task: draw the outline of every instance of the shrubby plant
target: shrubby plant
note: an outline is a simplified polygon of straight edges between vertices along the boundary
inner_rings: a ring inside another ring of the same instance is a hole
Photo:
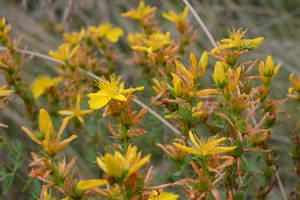
[[[277,183],[281,184],[278,174],[279,165],[273,153],[270,138],[276,125],[283,123],[290,116],[279,107],[287,101],[300,101],[300,79],[290,75],[291,86],[286,99],[275,99],[271,92],[272,83],[280,72],[281,63],[275,64],[270,54],[265,61],[250,60],[244,55],[258,48],[264,37],[250,39],[246,37],[247,30],[237,29],[230,30],[228,37],[219,41],[215,49],[199,52],[188,52],[198,35],[187,18],[190,9],[186,7],[180,14],[172,11],[161,13],[164,18],[176,26],[178,34],[162,31],[156,18],[156,8],[141,2],[138,7],[122,14],[126,18],[137,21],[142,29],[133,33],[128,33],[128,46],[134,57],[131,61],[140,69],[142,78],[148,81],[146,86],[130,87],[117,75],[116,64],[120,58],[114,47],[118,45],[118,40],[126,33],[120,28],[106,22],[64,35],[65,42],[56,49],[49,51],[49,58],[56,62],[57,75],[53,78],[45,74],[39,76],[30,83],[25,82],[20,68],[31,59],[20,48],[20,41],[9,34],[11,27],[3,17],[0,21],[0,43],[7,48],[0,54],[0,69],[7,83],[0,88],[1,109],[5,109],[10,100],[9,96],[14,93],[22,99],[31,123],[27,126],[22,126],[22,130],[36,143],[42,147],[31,153],[29,177],[39,180],[42,186],[39,192],[39,199],[52,200],[57,198],[68,199],[118,199],[122,200],[153,199],[167,200],[184,199],[246,199],[248,195],[263,200],[272,190]],[[151,103],[164,118],[169,120],[176,131],[165,140],[157,145],[167,155],[162,159],[169,159],[171,176],[157,173],[151,162],[153,156],[141,152],[136,142],[138,138],[147,133],[148,128],[143,121],[144,116],[150,111],[148,107],[138,109],[132,104],[139,101],[137,96],[148,86],[154,88]],[[100,176],[85,178],[76,168],[76,157],[70,158],[64,156],[64,149],[72,145],[77,151],[81,151],[80,140],[88,139],[95,141],[95,145],[101,145],[102,152],[94,157]],[[95,125],[91,119],[93,115],[98,120],[105,119],[106,127],[111,134],[106,144],[98,143],[105,138],[96,138],[88,131]],[[296,176],[300,178],[300,159],[299,120],[293,131],[292,154]],[[0,181],[7,179],[5,193],[11,185],[13,174],[2,173]],[[166,183],[158,184],[153,180],[157,176],[165,176]],[[213,84],[207,87],[203,78],[208,73]],[[17,155],[15,170],[24,162]],[[300,198],[300,184],[297,190],[296,198]],[[61,124],[56,134],[57,124]],[[187,53],[189,58],[185,60]]]

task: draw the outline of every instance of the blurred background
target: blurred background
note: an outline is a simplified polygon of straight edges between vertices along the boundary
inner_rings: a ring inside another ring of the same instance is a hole
[[[85,27],[107,21],[123,29],[125,34],[116,46],[123,55],[118,65],[118,73],[122,74],[128,82],[128,85],[137,85],[144,82],[134,75],[138,72],[137,67],[127,61],[133,57],[129,53],[129,47],[127,43],[127,33],[139,31],[138,23],[120,16],[121,13],[138,6],[139,0],[0,0],[0,17],[4,16],[11,25],[13,34],[22,37],[22,48],[46,54],[51,50],[56,49],[63,41],[63,32],[80,31],[80,27]],[[274,59],[275,63],[281,62],[282,66],[279,74],[273,84],[273,95],[281,99],[285,97],[290,86],[288,75],[293,72],[297,77],[300,73],[299,57],[300,53],[300,0],[189,0],[210,31],[215,40],[220,40],[228,35],[228,29],[241,27],[248,30],[247,37],[252,38],[263,36],[265,39],[258,49],[248,54],[248,56],[265,60],[266,56],[270,54]],[[276,147],[275,151],[278,155],[279,170],[286,192],[290,194],[297,181],[295,175],[291,173],[292,161],[289,157],[291,132],[292,126],[299,117],[299,109],[294,102],[286,104],[283,108],[289,110],[290,114],[297,117],[278,127],[272,135],[272,142]],[[18,171],[18,176],[14,180],[13,187],[9,189],[8,194],[0,196],[0,199],[35,199],[35,195],[29,194],[28,188],[38,191],[40,187],[39,183],[32,180],[28,181],[27,173],[29,169],[26,165],[30,160],[30,150],[36,147],[28,145],[20,147],[16,144],[13,148],[23,152],[22,156],[26,157],[24,164]],[[8,129],[0,130],[1,135],[5,136],[6,140],[13,142],[16,138],[32,144],[24,133],[19,129],[20,125],[26,125],[26,120],[19,109],[20,100],[13,99],[15,105],[10,105],[10,108],[0,112],[1,121],[9,125]],[[168,31],[173,35],[178,34],[174,25],[161,17],[161,13],[170,10],[181,12],[185,6],[181,0],[145,0],[146,3],[157,7],[156,16],[160,23],[162,31]],[[145,123],[145,127],[152,127],[147,136],[143,136],[138,143],[146,143],[144,153],[150,152],[157,142],[161,142],[165,134],[170,132],[149,114]],[[40,59],[34,59],[24,68],[25,78],[29,81],[39,74],[54,73],[53,67],[54,63]],[[188,17],[197,32],[197,39],[191,50],[199,57],[204,50],[210,51],[213,47],[200,27],[190,13]],[[79,159],[77,168],[84,173],[85,178],[93,177],[97,172],[96,166],[86,166],[86,160]],[[170,163],[161,163],[159,159],[155,160],[155,155],[159,155],[163,152],[156,147],[152,160],[157,166],[156,170],[160,173],[167,170]],[[0,151],[0,157],[7,161],[8,165],[4,167],[5,163],[0,163],[0,169],[8,170],[10,165],[8,155],[5,149]],[[268,199],[282,199],[277,187],[269,194]],[[142,95],[141,100],[148,104],[152,93]],[[89,162],[95,160],[94,148],[86,157]],[[66,153],[70,155],[76,155],[80,158],[85,157],[80,155],[69,147]],[[7,184],[3,181],[0,185],[0,195]],[[210,65],[207,73],[211,74],[214,66]],[[211,76],[207,76],[207,80],[211,82]],[[27,183],[26,188],[21,182]],[[155,180],[159,182],[166,180]],[[158,137],[153,137],[154,133]]]

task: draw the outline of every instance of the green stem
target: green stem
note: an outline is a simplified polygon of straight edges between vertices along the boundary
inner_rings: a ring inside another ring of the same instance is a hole
[[[12,167],[10,167],[8,163],[4,160],[0,158],[0,163],[2,163],[10,172],[15,173],[13,174],[17,176],[16,177],[24,183],[25,186],[27,183],[27,181],[16,171],[14,171]],[[34,190],[34,189],[32,185],[30,185],[29,186],[31,189],[31,191],[35,191]],[[38,198],[38,196],[33,192],[31,193],[36,197],[34,198]]]
[[[123,183],[119,183],[119,185],[123,199],[123,200],[127,200],[128,199],[125,191],[123,187],[124,187],[124,184]]]

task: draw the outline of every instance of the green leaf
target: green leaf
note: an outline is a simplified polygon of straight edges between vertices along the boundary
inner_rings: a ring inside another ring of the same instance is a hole
[[[244,120],[239,120],[238,123],[238,127],[239,131],[244,132],[246,130],[247,124]]]
[[[16,159],[15,162],[14,170],[12,171],[15,171],[19,169],[22,165],[24,163],[25,157],[22,157],[21,154],[18,154]]]
[[[240,157],[242,158],[242,162],[241,166],[243,171],[248,171],[249,167],[249,164],[246,158],[245,157],[245,156]]]
[[[245,195],[243,194],[246,192],[242,191],[238,193],[234,196],[234,200],[243,200]]]
[[[38,199],[39,197],[40,192],[42,189],[41,183],[37,180],[33,179],[33,181],[32,186],[33,190],[31,190],[31,194],[33,198],[34,199]]]
[[[0,142],[0,149],[2,150],[6,148],[7,147],[7,143],[4,139],[4,141]]]
[[[260,164],[262,159],[261,160],[261,156],[258,156],[255,161],[251,164],[250,169],[250,171],[252,171]]]
[[[8,176],[12,175],[12,173],[8,173],[5,171],[0,171],[0,182],[4,181]]]
[[[14,179],[14,175],[12,174],[11,173],[8,177],[8,178],[4,185],[2,193],[5,195],[7,194],[12,185]]]

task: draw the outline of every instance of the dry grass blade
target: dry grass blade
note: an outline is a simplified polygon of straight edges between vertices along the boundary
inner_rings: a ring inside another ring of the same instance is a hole
[[[188,0],[183,0],[184,4],[189,7],[190,10],[193,15],[198,23],[199,23],[200,27],[202,28],[209,40],[215,49],[216,46],[217,47],[216,41],[214,39],[212,35],[208,29],[205,24],[197,13],[193,7],[189,2]]]

